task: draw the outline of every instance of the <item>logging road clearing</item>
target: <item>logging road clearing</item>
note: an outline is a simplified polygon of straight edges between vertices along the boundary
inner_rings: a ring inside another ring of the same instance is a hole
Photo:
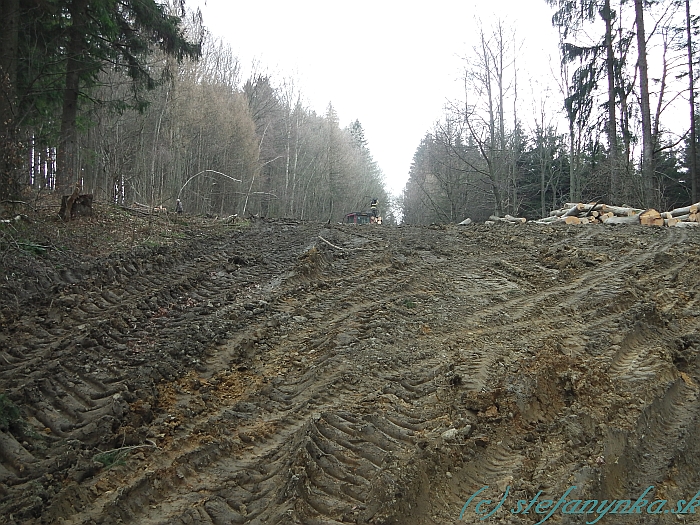
[[[354,227],[275,219],[235,225],[175,220],[169,242],[96,250],[79,258],[51,251],[28,260],[6,249],[0,308],[0,523],[15,524],[369,524],[536,523],[543,516],[511,514],[516,500],[533,498],[540,490],[554,499],[575,484],[577,499],[634,499],[652,484],[648,499],[689,500],[700,488],[700,294],[700,233],[689,229],[632,226],[490,225],[411,227]],[[487,484],[494,502],[508,489],[510,503],[482,522],[471,507],[459,521],[461,508],[470,495]],[[624,523],[691,523],[690,516],[636,514],[623,517]],[[95,226],[88,221],[59,227],[81,239]]]

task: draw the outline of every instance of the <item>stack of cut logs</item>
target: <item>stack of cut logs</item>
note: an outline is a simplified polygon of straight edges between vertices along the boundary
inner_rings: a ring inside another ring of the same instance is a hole
[[[595,223],[614,224],[638,224],[650,226],[688,227],[700,227],[700,203],[695,204],[681,208],[677,208],[667,212],[659,212],[654,209],[642,209],[627,207],[614,206],[601,203],[566,203],[563,208],[552,211],[548,217],[533,221],[538,224],[550,224],[563,222],[567,224],[591,224]]]

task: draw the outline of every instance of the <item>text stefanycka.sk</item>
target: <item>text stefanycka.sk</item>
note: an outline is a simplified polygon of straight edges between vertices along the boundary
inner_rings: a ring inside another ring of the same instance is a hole
[[[509,512],[514,515],[539,515],[544,516],[534,525],[541,525],[557,512],[568,515],[585,515],[591,519],[585,523],[593,525],[608,514],[625,515],[646,513],[651,514],[695,514],[696,508],[700,507],[700,491],[689,501],[679,499],[674,506],[664,499],[659,499],[651,501],[645,498],[655,487],[650,485],[636,500],[584,500],[571,498],[567,499],[577,486],[572,486],[557,500],[542,498],[542,490],[529,500],[518,500],[514,507],[510,508]],[[471,507],[480,520],[484,520],[494,515],[500,508],[509,508],[505,503],[510,491],[510,485],[499,499],[495,500],[486,499],[484,492],[490,487],[484,486],[471,495],[464,505],[458,519],[462,520]]]

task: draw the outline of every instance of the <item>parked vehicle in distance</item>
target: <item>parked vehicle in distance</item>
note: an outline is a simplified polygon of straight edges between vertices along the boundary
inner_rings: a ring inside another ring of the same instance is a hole
[[[343,224],[355,224],[359,225],[370,224],[382,224],[382,218],[374,216],[373,212],[352,212],[345,215],[343,222]]]

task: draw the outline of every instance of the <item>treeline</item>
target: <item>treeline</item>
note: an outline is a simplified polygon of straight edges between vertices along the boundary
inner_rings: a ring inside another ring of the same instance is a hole
[[[372,197],[387,202],[381,171],[372,158],[359,121],[342,129],[331,103],[322,115],[310,109],[293,81],[258,72],[243,80],[239,61],[228,46],[208,35],[199,13],[186,13],[183,0],[164,3],[147,0],[114,2],[110,0],[3,0],[0,4],[3,34],[1,71],[3,107],[2,145],[3,159],[0,168],[0,199],[14,199],[28,189],[67,192],[77,183],[101,200],[128,205],[134,202],[155,206],[174,207],[175,200],[180,197],[186,212],[218,215],[251,214],[337,221],[347,212],[367,208]],[[5,38],[7,28],[15,35],[14,43]],[[77,92],[74,108],[69,104]]]
[[[499,22],[489,29],[480,28],[479,41],[467,56],[464,74],[465,99],[449,104],[442,119],[430,130],[417,148],[402,198],[403,219],[408,223],[458,222],[467,217],[480,221],[493,214],[538,218],[566,202],[593,201],[668,209],[698,201],[697,166],[698,155],[695,92],[697,17],[691,14],[689,0],[660,0],[655,2],[596,0],[545,0],[554,7],[553,23],[560,33],[559,91],[545,88],[519,71],[518,36]],[[524,100],[525,87],[535,83],[531,100]],[[679,124],[692,115],[690,126]]]

